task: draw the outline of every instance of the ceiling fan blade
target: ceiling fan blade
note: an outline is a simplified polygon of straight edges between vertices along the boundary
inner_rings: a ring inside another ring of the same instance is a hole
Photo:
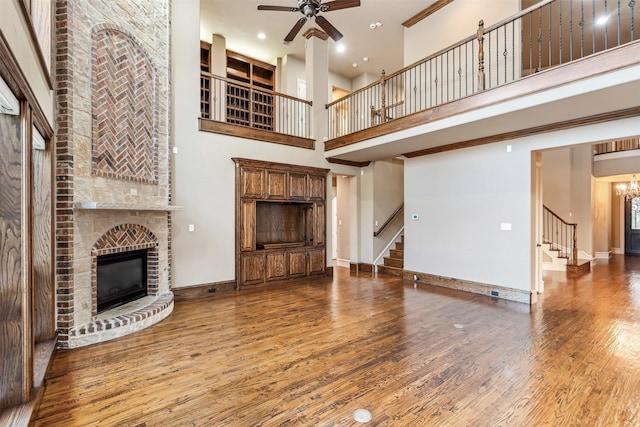
[[[296,7],[280,6],[262,5],[258,5],[257,8],[258,10],[267,11],[281,11],[296,12],[300,11],[300,9]]]
[[[316,18],[316,23],[336,42],[340,40],[343,36],[331,23],[319,14]]]
[[[284,43],[287,44],[292,41],[293,41],[296,36],[305,23],[307,19],[306,17],[302,17],[304,18],[300,18],[287,35],[284,40]]]
[[[356,7],[360,6],[360,0],[333,0],[335,1],[330,1],[322,4],[320,8],[323,11],[332,11],[336,10],[349,8]]]

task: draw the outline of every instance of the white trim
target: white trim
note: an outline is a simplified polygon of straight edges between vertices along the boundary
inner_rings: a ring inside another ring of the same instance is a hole
[[[616,247],[612,248],[612,253],[615,255],[624,255],[625,253],[624,249],[622,248],[614,248]]]
[[[342,259],[337,259],[336,261],[336,265],[339,267],[345,267],[349,268],[350,266],[350,260]]]
[[[0,114],[19,115],[20,110],[19,101],[5,82],[0,76]]]
[[[374,272],[377,273],[378,271],[377,266],[378,268],[378,263],[383,256],[385,255],[392,245],[396,243],[396,241],[401,234],[403,233],[404,229],[404,224],[400,229],[394,236],[382,251],[375,259],[373,263],[374,267]]]
[[[601,252],[596,251],[595,254],[595,259],[609,259],[612,253],[611,251]]]

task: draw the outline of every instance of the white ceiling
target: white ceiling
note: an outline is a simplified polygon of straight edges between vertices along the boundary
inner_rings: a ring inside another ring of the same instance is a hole
[[[323,13],[321,14],[345,36],[337,43],[328,38],[329,60],[329,67],[331,71],[351,79],[366,72],[378,76],[383,69],[389,73],[403,68],[403,45],[404,27],[400,24],[432,4],[436,0],[361,0],[361,6]],[[305,40],[302,34],[309,28],[319,28],[314,21],[308,21],[294,41],[285,46],[282,41],[298,19],[304,16],[299,12],[257,11],[258,4],[297,7],[297,0],[201,0],[201,40],[211,41],[211,34],[218,34],[226,38],[226,48],[275,65],[276,58],[291,55],[304,61],[305,51]],[[342,53],[336,52],[336,44],[344,44],[346,50]],[[369,24],[381,21],[383,25],[372,30]],[[268,37],[264,40],[259,40],[256,35],[261,31]],[[365,56],[369,58],[369,62],[362,61]],[[357,68],[353,68],[353,63],[358,64]]]

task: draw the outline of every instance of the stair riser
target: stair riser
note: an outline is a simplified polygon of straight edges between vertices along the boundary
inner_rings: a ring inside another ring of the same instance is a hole
[[[404,259],[404,251],[402,250],[396,250],[392,249],[391,251],[390,249],[390,258]]]
[[[399,259],[393,258],[384,257],[384,266],[389,266],[399,268],[403,268],[403,259]]]

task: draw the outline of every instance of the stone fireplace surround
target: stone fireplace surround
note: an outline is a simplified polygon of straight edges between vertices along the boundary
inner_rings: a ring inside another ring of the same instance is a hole
[[[56,297],[58,348],[72,348],[113,339],[147,327],[167,317],[173,311],[173,295],[171,291],[171,211],[178,209],[171,205],[170,122],[170,0],[99,0],[89,3],[84,0],[56,0],[55,5],[56,20],[55,53],[56,138],[55,185]],[[96,286],[96,259],[98,254],[125,251],[131,248],[150,249],[148,296],[97,315]]]

